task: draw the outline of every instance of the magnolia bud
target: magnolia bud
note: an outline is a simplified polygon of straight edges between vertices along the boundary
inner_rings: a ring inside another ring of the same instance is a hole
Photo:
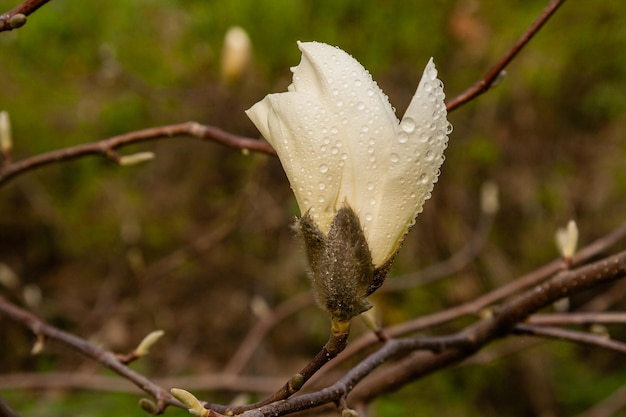
[[[251,55],[251,44],[249,36],[243,28],[235,26],[230,28],[225,35],[222,53],[221,72],[222,80],[228,84],[230,84],[240,79],[242,75],[248,66]]]

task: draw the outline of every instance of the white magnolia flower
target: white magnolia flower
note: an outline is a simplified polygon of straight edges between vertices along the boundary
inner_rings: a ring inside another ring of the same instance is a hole
[[[432,59],[428,63],[416,92],[403,118],[399,122],[387,97],[361,64],[341,49],[317,42],[298,42],[302,57],[300,64],[293,68],[293,82],[285,93],[270,94],[246,112],[265,138],[275,149],[291,184],[302,214],[309,214],[322,233],[327,234],[339,208],[350,207],[358,217],[371,253],[373,266],[380,267],[392,258],[437,181],[451,127],[446,118],[443,87]]]

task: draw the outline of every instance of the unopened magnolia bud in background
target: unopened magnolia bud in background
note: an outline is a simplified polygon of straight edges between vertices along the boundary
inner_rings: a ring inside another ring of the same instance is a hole
[[[559,228],[555,234],[556,244],[562,257],[566,259],[570,259],[574,255],[577,248],[578,240],[578,230],[577,225],[574,220],[570,220],[565,228]]]
[[[12,140],[11,125],[9,116],[8,112],[4,111],[0,111],[0,152],[6,154],[10,152],[12,147]]]
[[[402,119],[398,120],[387,97],[361,64],[341,49],[318,42],[298,42],[302,57],[300,64],[292,69],[293,81],[287,92],[268,95],[246,112],[265,138],[275,149],[286,173],[301,211],[301,217],[297,225],[308,256],[314,289],[319,304],[335,318],[346,320],[372,307],[366,298],[381,285],[396,253],[437,180],[451,127],[446,118],[443,87],[432,59],[427,64],[417,90]]]
[[[250,63],[251,57],[251,41],[246,31],[240,27],[236,26],[230,28],[225,34],[221,60],[221,76],[223,81],[227,84],[232,84],[240,79]]]

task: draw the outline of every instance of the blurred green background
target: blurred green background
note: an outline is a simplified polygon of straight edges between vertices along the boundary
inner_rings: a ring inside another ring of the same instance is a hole
[[[27,306],[48,321],[115,351],[128,352],[147,332],[163,328],[167,334],[148,358],[133,366],[152,377],[219,372],[256,319],[254,305],[274,306],[309,287],[301,254],[290,226],[298,209],[276,158],[240,152],[196,139],[177,138],[121,149],[122,155],[147,150],[157,153],[154,162],[123,168],[97,156],[45,167],[14,179],[0,189],[0,263],[15,273],[19,282],[0,287],[2,294]],[[80,2],[53,0],[31,16],[23,29],[0,33],[0,110],[8,110],[13,125],[14,160],[147,127],[193,120],[254,138],[259,134],[242,112],[270,92],[285,91],[299,57],[296,40],[316,40],[341,46],[369,69],[400,114],[406,109],[428,57],[434,57],[450,98],[478,80],[540,13],[548,1],[415,0],[312,1],[296,0],[187,0]],[[511,65],[505,80],[491,91],[449,115],[454,126],[440,179],[402,250],[392,274],[410,273],[450,257],[471,237],[480,216],[480,187],[488,180],[499,185],[501,208],[486,246],[474,262],[459,273],[424,287],[375,296],[383,324],[393,324],[471,299],[557,257],[553,232],[573,217],[578,222],[582,245],[608,232],[624,221],[626,209],[626,3],[617,1],[582,2],[568,1]],[[376,402],[372,411],[381,416],[556,416],[582,413],[626,382],[624,360],[610,353],[552,341],[524,349],[514,355],[499,355],[495,345],[494,359],[440,372]],[[291,375],[326,342],[327,317],[312,306],[282,322],[261,345],[244,373],[275,376]],[[61,416],[139,415],[137,396],[108,393],[87,394],[66,390],[3,390],[0,395],[24,415]],[[0,376],[20,372],[108,372],[52,342],[42,355],[31,357],[32,334],[0,315]],[[233,24],[245,28],[253,43],[253,60],[241,80],[229,85],[220,80],[220,59],[224,34]],[[231,393],[194,391],[206,399],[230,401]],[[0,13],[12,9],[18,2],[0,0]],[[622,328],[609,329],[615,337],[626,336]],[[167,410],[170,415],[187,415],[180,410]]]

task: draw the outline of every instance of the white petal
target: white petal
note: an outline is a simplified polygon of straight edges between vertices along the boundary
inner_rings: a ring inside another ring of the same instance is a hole
[[[348,204],[359,216],[362,227],[367,231],[381,202],[375,196],[383,186],[381,182],[385,175],[389,150],[388,142],[394,136],[398,121],[387,97],[373,80],[368,71],[357,61],[341,49],[317,42],[309,43],[298,43],[303,55],[300,65],[294,69],[294,79],[293,90],[298,91],[314,89],[325,103],[327,109],[333,116],[334,125],[324,126],[330,133],[331,142],[334,146],[331,151],[340,154],[341,174],[341,182],[335,211],[344,204]]]
[[[394,253],[409,227],[413,224],[415,217],[421,212],[424,201],[428,199],[439,174],[439,169],[444,159],[443,152],[447,145],[449,125],[446,118],[446,110],[444,101],[443,84],[436,78],[437,72],[432,58],[427,65],[417,90],[390,144],[388,159],[385,163],[387,171],[379,198],[383,201],[372,228],[366,233],[375,265],[381,265]]]
[[[294,92],[269,95],[246,112],[277,153],[289,180],[302,214],[309,212],[323,232],[327,232],[335,212],[334,206],[337,199],[340,174],[340,155],[331,151],[331,138],[320,134],[319,126],[328,122],[329,114],[311,95]]]

